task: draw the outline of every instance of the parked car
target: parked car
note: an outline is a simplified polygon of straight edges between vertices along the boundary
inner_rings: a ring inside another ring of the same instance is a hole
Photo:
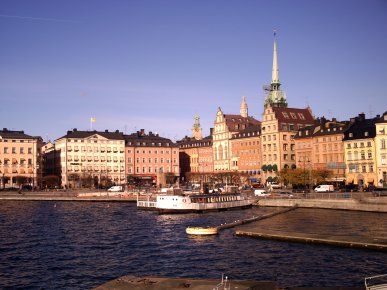
[[[264,197],[272,195],[264,190],[260,189],[255,189],[254,191],[254,195],[257,197]]]
[[[264,188],[264,184],[259,183],[255,183],[251,185],[253,186],[251,187],[256,188]]]
[[[278,189],[282,188],[280,184],[275,182],[267,182],[267,186],[272,188],[274,189]]]
[[[285,191],[282,191],[278,193],[281,197],[287,197],[288,198],[293,197],[293,194],[289,192]]]
[[[341,186],[340,189],[341,192],[355,192],[359,191],[359,188],[357,184],[346,184],[348,185]]]
[[[109,192],[119,192],[123,191],[123,187],[121,186],[113,186],[109,188],[108,191]]]
[[[295,193],[306,193],[310,192],[309,186],[307,185],[294,185],[292,188],[292,192]]]
[[[334,190],[334,186],[332,185],[322,184],[324,185],[319,185],[313,190],[316,192],[333,192]]]

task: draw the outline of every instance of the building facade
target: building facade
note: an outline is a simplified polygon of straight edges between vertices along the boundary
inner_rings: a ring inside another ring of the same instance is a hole
[[[122,132],[117,131],[113,132],[105,131],[79,131],[75,129],[72,131],[68,131],[66,135],[55,140],[55,150],[60,162],[60,172],[57,172],[61,178],[61,186],[75,188],[86,186],[90,186],[90,182],[95,188],[107,184],[122,184],[126,182],[125,169],[125,140]]]
[[[335,119],[329,120],[323,118],[319,118],[314,125],[303,128],[298,131],[295,137],[296,151],[296,164],[297,168],[302,168],[308,170],[312,169],[319,170],[317,169],[330,170],[332,173],[332,181],[338,183],[345,183],[345,164],[343,140],[345,130],[349,127],[349,122],[340,122]]]
[[[261,156],[262,158],[261,149],[261,128],[258,124],[258,126],[251,126],[233,135],[231,140],[232,156],[232,164],[231,169],[240,173],[244,173],[249,178],[251,182],[261,182]]]
[[[376,134],[375,123],[378,118],[370,119],[366,119],[364,113],[360,113],[357,118],[352,118],[350,126],[344,133],[344,143],[346,170],[346,181],[350,184],[355,184],[361,187],[373,186],[377,184],[377,179],[378,177],[376,169],[377,166],[376,161],[376,153],[375,138]]]
[[[0,130],[0,176],[1,188],[18,187],[27,184],[33,187],[38,187],[40,183],[42,172],[41,149],[43,142],[41,137],[36,137],[25,134],[24,131],[15,131],[6,129]]]
[[[387,111],[375,122],[376,129],[375,144],[376,149],[377,183],[374,183],[379,187],[387,187],[387,130]]]
[[[233,135],[251,126],[259,126],[260,122],[252,117],[248,116],[247,104],[245,98],[243,96],[240,108],[240,115],[232,115],[224,114],[220,107],[217,112],[216,117],[214,124],[213,137],[213,150],[214,170],[215,172],[224,171],[230,171],[235,169],[232,165],[232,149],[231,140]]]
[[[141,130],[130,135],[125,135],[126,149],[125,147],[126,169],[126,174],[130,179],[134,179],[136,184],[157,186],[175,182],[178,178],[180,174],[179,155],[179,150],[178,145],[174,143],[169,139],[161,137],[157,134],[150,132],[146,134],[143,128]]]

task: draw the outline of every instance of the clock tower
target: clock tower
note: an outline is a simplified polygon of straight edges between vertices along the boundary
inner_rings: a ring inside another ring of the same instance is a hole
[[[195,120],[194,124],[192,128],[192,137],[197,140],[202,140],[202,129],[200,125],[200,117],[197,115],[195,115],[194,120]]]

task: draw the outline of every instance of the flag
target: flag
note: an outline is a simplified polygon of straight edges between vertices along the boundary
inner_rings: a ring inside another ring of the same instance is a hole
[[[93,123],[96,122],[96,118],[95,117],[91,117],[90,121]]]

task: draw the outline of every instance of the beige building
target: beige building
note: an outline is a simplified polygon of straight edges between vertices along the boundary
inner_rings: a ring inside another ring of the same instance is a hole
[[[35,187],[39,186],[42,172],[41,161],[41,148],[43,144],[41,137],[36,137],[25,134],[24,131],[13,131],[5,128],[0,131],[0,180],[1,188],[15,187],[19,187],[27,184]]]
[[[375,122],[376,130],[375,142],[376,152],[376,161],[377,183],[374,184],[380,187],[387,187],[387,129],[387,111]]]
[[[246,101],[244,96],[242,100],[240,108],[240,115],[232,115],[224,114],[220,107],[219,107],[214,124],[213,137],[213,150],[214,170],[215,172],[222,171],[228,171],[235,170],[235,167],[232,166],[232,145],[230,141],[234,134],[246,129],[251,126],[256,126],[260,125],[260,122],[252,117],[248,116],[248,110]]]
[[[107,180],[111,183],[120,184],[126,183],[125,168],[125,140],[122,133],[118,131],[112,132],[107,131],[102,132],[94,131],[79,131],[75,129],[72,131],[68,131],[66,135],[60,138],[55,141],[55,150],[60,162],[60,170],[59,174],[61,178],[62,186],[71,187],[80,187],[85,180],[92,180],[92,184],[97,188],[102,180]]]
[[[270,86],[266,89],[268,93],[265,99],[261,128],[261,142],[263,181],[270,181],[277,176],[276,172],[284,168],[293,168],[296,164],[296,159],[295,142],[294,137],[298,130],[314,123],[314,118],[309,107],[304,109],[292,108],[288,108],[288,105],[285,93],[280,90],[281,85],[279,75],[279,71],[276,39],[274,39],[272,78]]]

